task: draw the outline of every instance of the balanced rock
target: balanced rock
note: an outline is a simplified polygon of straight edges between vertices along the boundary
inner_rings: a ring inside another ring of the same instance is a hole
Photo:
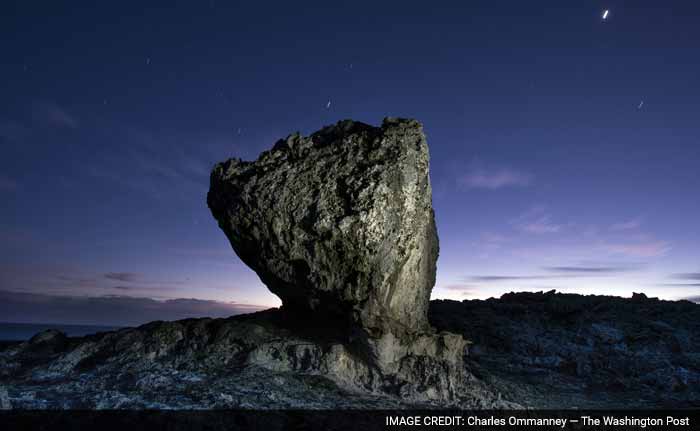
[[[367,336],[377,338],[389,334],[401,338],[406,334],[429,332],[427,316],[430,293],[435,281],[438,240],[432,207],[428,148],[421,124],[414,120],[386,118],[380,128],[348,120],[325,128],[307,137],[295,134],[277,142],[271,150],[263,152],[255,162],[232,159],[214,166],[207,203],[238,256],[258,274],[264,284],[283,301],[283,309],[297,315],[325,316],[327,321],[364,331]]]

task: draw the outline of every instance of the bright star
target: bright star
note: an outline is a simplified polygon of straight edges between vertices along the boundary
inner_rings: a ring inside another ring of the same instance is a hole
[[[606,11],[605,9],[602,15],[602,19],[605,20],[607,19],[609,12],[610,11],[606,9]]]

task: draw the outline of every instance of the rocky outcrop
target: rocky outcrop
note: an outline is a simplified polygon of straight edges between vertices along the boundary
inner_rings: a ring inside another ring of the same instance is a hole
[[[632,299],[543,293],[511,294],[485,301],[433,301],[428,312],[438,250],[428,174],[428,151],[420,124],[412,120],[386,119],[380,128],[346,120],[308,136],[292,135],[251,163],[232,159],[213,168],[208,204],[235,251],[283,301],[283,308],[224,319],[192,319],[151,324],[74,339],[50,329],[21,344],[0,344],[0,408],[360,408],[433,407],[489,408],[538,407],[542,408],[685,407],[700,406],[700,306],[687,302],[666,302],[635,295]],[[473,342],[465,361],[465,337]]]
[[[8,364],[0,370],[8,378],[20,377],[29,381],[53,381],[71,375],[70,383],[60,385],[62,391],[85,394],[87,379],[96,388],[111,386],[106,381],[123,382],[139,398],[152,387],[162,390],[161,381],[191,392],[199,385],[173,380],[173,374],[219,386],[221,375],[235,369],[272,376],[292,376],[297,379],[319,378],[335,390],[354,397],[382,397],[387,403],[457,405],[471,407],[492,407],[508,405],[472,379],[462,366],[466,343],[462,336],[446,332],[437,333],[427,321],[430,294],[435,280],[438,241],[431,200],[428,149],[421,125],[415,120],[385,119],[380,128],[345,120],[306,137],[296,134],[281,140],[252,163],[233,158],[214,167],[207,203],[236,253],[284,303],[281,309],[224,321],[208,320],[150,324],[142,327],[68,342],[62,334],[48,331],[3,354]],[[247,401],[233,395],[228,389],[225,406],[240,406]],[[120,407],[125,401],[100,400],[98,406]],[[262,390],[273,395],[284,388]],[[262,387],[275,386],[268,377]],[[235,387],[242,385],[237,376]]]
[[[451,405],[475,408],[492,408],[510,405],[476,379],[448,380],[453,374],[444,369],[445,363],[432,358],[461,357],[461,352],[445,351],[403,356],[404,352],[398,354],[394,375],[381,374],[368,363],[360,360],[352,345],[347,345],[315,328],[304,327],[279,310],[272,310],[224,319],[194,319],[172,322],[153,322],[143,326],[78,338],[66,338],[56,331],[44,332],[31,340],[0,351],[0,397],[6,405],[18,408],[165,408],[191,409],[212,408],[393,408],[441,406]],[[429,337],[416,340],[416,349],[432,349],[435,345]],[[2,399],[2,386],[8,389],[9,395]]]
[[[435,281],[438,241],[431,200],[428,149],[421,125],[414,120],[386,119],[380,128],[357,122],[343,121],[305,137],[296,133],[279,142],[253,162],[231,159],[216,166],[212,172],[208,204],[239,257],[257,273],[268,288],[282,299],[285,310],[301,314],[328,315],[379,336],[388,329],[396,335],[402,332],[414,332],[428,329],[427,316],[430,293]]]
[[[433,301],[430,310],[431,321],[437,328],[462,334],[473,342],[466,365],[470,371],[508,399],[539,408],[623,408],[700,407],[700,305],[685,301],[663,301],[637,293],[631,298],[551,293],[510,293],[497,299],[462,301]]]
[[[453,401],[429,399],[419,384],[392,384],[390,379],[371,378],[373,373],[353,358],[352,348],[313,328],[300,327],[277,309],[225,319],[192,319],[174,322],[154,322],[143,326],[78,338],[67,338],[53,330],[31,340],[0,350],[0,408],[166,408],[189,409],[224,408],[276,409],[295,408],[350,408],[377,409],[456,406],[466,408],[507,408],[511,407],[605,409],[619,408],[700,407],[700,304],[663,301],[638,296],[634,299],[543,293],[520,293],[483,301],[431,301],[429,322],[439,329],[462,334],[474,341],[463,365],[463,381]],[[448,374],[427,364],[419,376],[419,368],[409,362],[403,368],[413,374],[401,378],[415,382],[442,378]]]
[[[435,279],[438,242],[431,199],[428,147],[420,123],[414,120],[386,118],[380,128],[353,121],[342,121],[306,137],[296,134],[279,141],[254,162],[231,159],[216,166],[212,172],[208,205],[238,256],[257,273],[268,288],[282,299],[284,312],[298,320],[308,319],[317,326],[336,330],[342,342],[334,353],[327,373],[338,382],[364,388],[397,388],[412,399],[454,400],[462,379],[462,361],[465,342],[459,335],[434,333],[427,320],[429,298]]]

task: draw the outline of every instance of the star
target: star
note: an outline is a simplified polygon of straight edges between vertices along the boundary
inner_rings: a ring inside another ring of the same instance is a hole
[[[331,100],[329,99],[326,105],[326,109],[329,109],[331,105]]]
[[[146,65],[150,65],[151,61],[150,57],[149,56],[146,60]]]
[[[606,9],[606,11],[605,9],[602,15],[602,19],[605,20],[607,19],[609,12],[610,11]]]
[[[643,100],[641,101],[640,102],[638,106],[637,109],[641,109],[643,107],[644,101]]]

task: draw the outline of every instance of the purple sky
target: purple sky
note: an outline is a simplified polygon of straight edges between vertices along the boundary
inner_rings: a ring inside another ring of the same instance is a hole
[[[554,290],[628,296],[634,291],[669,299],[700,296],[700,120],[700,25],[700,5],[694,2],[614,1],[607,2],[453,2],[427,8],[424,2],[280,3],[168,2],[145,9],[141,3],[52,2],[41,7],[24,2],[3,3],[0,126],[0,274],[0,314],[15,321],[121,324],[194,315],[225,315],[280,303],[237,258],[205,205],[209,171],[213,163],[233,156],[251,159],[291,132],[309,133],[346,117],[378,125],[385,116],[415,117],[424,124],[431,150],[431,174],[441,250],[433,298],[484,298],[512,291]]]

